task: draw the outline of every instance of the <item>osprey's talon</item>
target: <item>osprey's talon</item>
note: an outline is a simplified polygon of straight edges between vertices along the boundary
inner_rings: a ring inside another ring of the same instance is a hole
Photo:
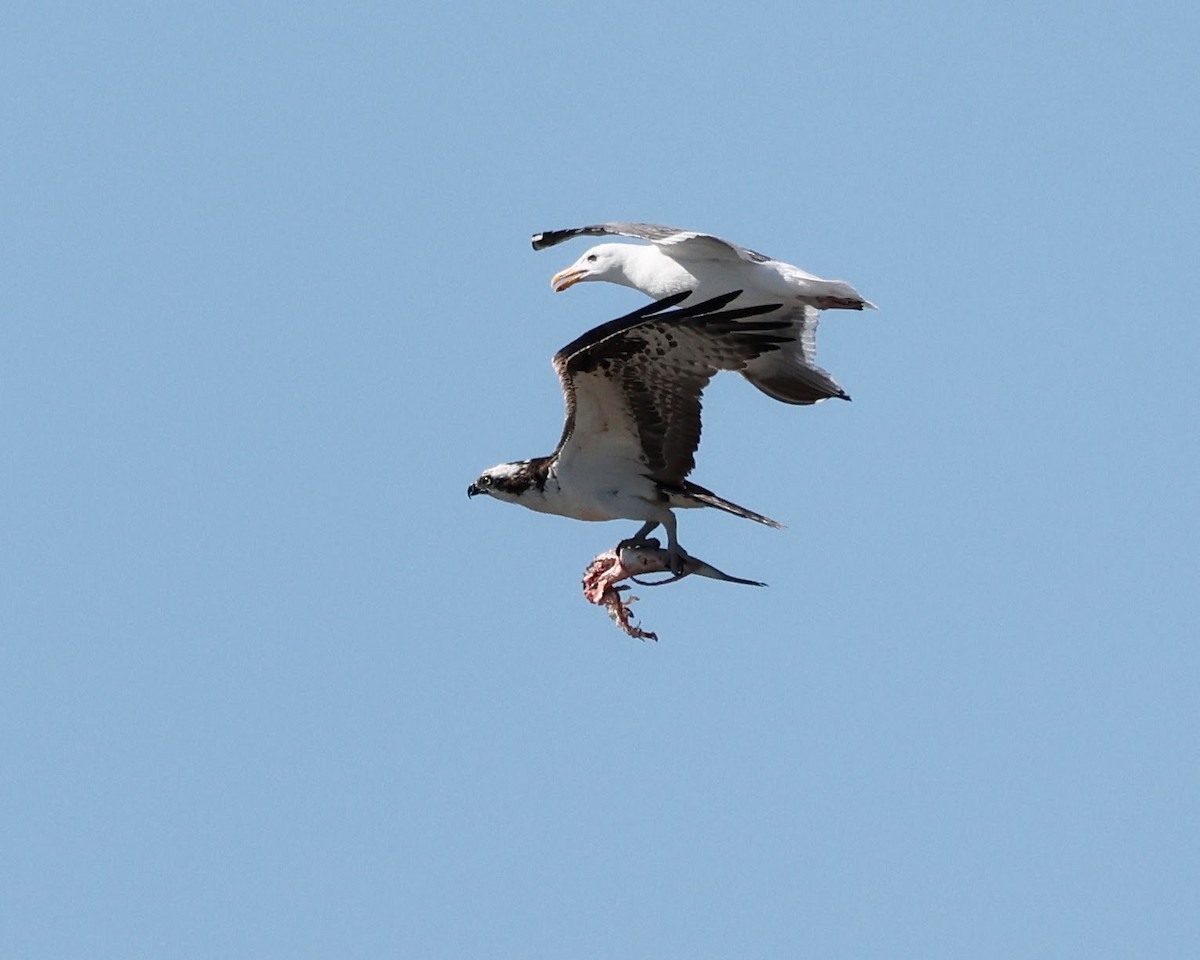
[[[685,566],[691,558],[681,547],[669,554],[669,568],[676,578],[682,578],[685,574]]]
[[[654,537],[639,538],[635,536],[623,540],[618,543],[615,549],[618,554],[621,550],[630,549],[660,549],[660,541]]]

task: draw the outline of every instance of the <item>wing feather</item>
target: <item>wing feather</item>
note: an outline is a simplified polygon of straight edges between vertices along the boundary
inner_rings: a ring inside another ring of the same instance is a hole
[[[743,373],[758,388],[781,402],[796,404],[809,404],[836,397],[849,400],[849,396],[829,373],[816,363],[816,332],[821,312],[809,305],[797,304],[780,312],[780,317],[790,321],[795,339],[776,352],[762,357]]]
[[[674,258],[682,260],[719,259],[742,260],[759,263],[771,261],[769,257],[712,235],[661,225],[637,222],[611,222],[559,230],[545,231],[532,237],[533,250],[541,250],[579,236],[624,236],[652,241]]]
[[[568,415],[556,455],[562,460],[600,455],[636,464],[657,482],[679,484],[692,471],[701,431],[701,393],[719,370],[741,370],[747,362],[791,342],[796,334],[789,319],[749,319],[777,311],[779,304],[765,304],[731,310],[722,309],[740,290],[695,306],[661,312],[681,298],[669,298],[588,332],[557,353],[553,361],[563,387]]]

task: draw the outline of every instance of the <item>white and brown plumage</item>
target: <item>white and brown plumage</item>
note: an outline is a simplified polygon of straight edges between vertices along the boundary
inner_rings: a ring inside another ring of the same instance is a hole
[[[686,479],[695,465],[694,456],[701,436],[701,392],[719,370],[742,370],[748,362],[786,346],[791,338],[790,322],[770,315],[778,303],[724,310],[739,290],[690,307],[669,310],[688,296],[682,292],[589,331],[559,351],[552,360],[564,392],[566,419],[558,446],[550,456],[502,464],[485,471],[468,489],[468,495],[485,494],[538,511],[589,521],[632,519],[645,524],[628,543],[641,543],[658,524],[665,526],[673,568],[679,573],[686,555],[677,542],[675,508],[712,507],[777,528],[778,523],[722,498]]]
[[[839,280],[826,280],[791,265],[708,234],[645,223],[614,222],[540,233],[531,238],[535,251],[581,236],[622,236],[651,241],[648,245],[606,242],[587,250],[573,265],[553,276],[551,283],[558,293],[582,281],[605,281],[632,287],[656,299],[690,289],[700,301],[734,289],[743,291],[738,306],[772,302],[783,304],[781,313],[793,327],[792,341],[782,349],[749,362],[742,374],[759,389],[784,403],[809,404],[833,397],[850,399],[829,373],[816,364],[816,331],[822,309],[875,309],[850,284]]]

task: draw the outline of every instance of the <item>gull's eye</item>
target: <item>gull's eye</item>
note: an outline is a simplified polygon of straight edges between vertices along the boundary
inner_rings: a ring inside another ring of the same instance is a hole
[[[596,254],[591,254],[586,257],[588,262],[596,262],[598,258]]]

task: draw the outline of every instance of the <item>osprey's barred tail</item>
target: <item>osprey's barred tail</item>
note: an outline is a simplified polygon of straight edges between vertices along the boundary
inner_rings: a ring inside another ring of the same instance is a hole
[[[705,488],[688,481],[684,481],[680,491],[687,497],[694,500],[699,504],[716,508],[732,514],[739,517],[758,522],[777,529],[783,528],[783,524],[720,497]]]

